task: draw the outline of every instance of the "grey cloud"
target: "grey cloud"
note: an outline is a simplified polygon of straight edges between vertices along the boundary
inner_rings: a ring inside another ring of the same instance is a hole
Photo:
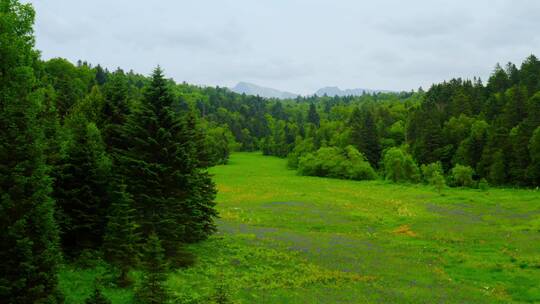
[[[490,74],[496,62],[512,61],[519,64],[528,54],[540,52],[539,20],[540,2],[535,0],[512,1],[508,0],[418,0],[406,1],[392,0],[370,1],[342,0],[279,0],[271,1],[233,0],[213,1],[209,0],[161,1],[119,0],[72,1],[66,0],[29,0],[37,9],[36,41],[45,58],[60,56],[73,60],[82,59],[114,69],[118,66],[148,74],[156,64],[161,64],[169,75],[177,80],[209,85],[232,85],[241,80],[294,92],[310,93],[323,86],[336,85],[343,88],[357,87],[408,90],[450,78],[480,76],[484,79]]]
[[[429,38],[435,36],[440,36],[462,31],[464,29],[473,21],[473,18],[466,14],[461,14],[458,12],[449,13],[445,12],[441,13],[426,15],[409,15],[404,18],[388,19],[381,23],[379,25],[381,29],[389,34],[402,37],[407,36],[417,38]]]

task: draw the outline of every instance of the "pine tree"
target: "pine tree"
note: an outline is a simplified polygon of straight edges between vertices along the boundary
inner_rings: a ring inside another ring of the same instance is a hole
[[[144,246],[143,265],[143,272],[144,270],[142,281],[136,292],[136,297],[137,303],[146,304],[162,304],[166,302],[168,297],[168,293],[165,285],[165,281],[167,278],[167,266],[163,249],[159,238],[156,233],[151,232],[148,237],[147,241]]]
[[[60,259],[60,253],[58,249],[58,230],[54,220],[54,202],[50,196],[51,182],[47,174],[48,170],[43,152],[44,137],[41,122],[37,115],[41,109],[39,94],[35,94],[34,90],[38,84],[34,71],[39,59],[39,53],[33,49],[34,41],[32,28],[34,17],[34,12],[30,4],[21,4],[15,0],[2,0],[0,4],[0,97],[0,174],[0,298],[2,303],[63,303],[57,284],[57,265]]]
[[[490,94],[493,94],[503,92],[507,89],[508,89],[510,85],[510,81],[508,75],[502,68],[498,63],[488,81],[487,85],[487,89]]]
[[[530,182],[528,179],[527,168],[530,162],[530,156],[528,146],[530,139],[528,135],[530,131],[526,129],[521,125],[512,129],[509,136],[511,147],[509,158],[509,164],[508,168],[510,177],[513,182],[520,185],[526,185]]]
[[[93,294],[85,300],[85,304],[110,304],[112,303],[108,298],[104,296],[99,288],[95,287]]]
[[[126,191],[125,185],[121,185],[113,194],[112,198],[113,202],[110,208],[103,247],[105,259],[120,271],[118,282],[119,286],[126,286],[130,284],[127,277],[129,271],[138,261],[138,253],[137,246],[139,239],[136,221],[136,212],[133,206],[133,201],[130,195]]]
[[[107,74],[105,70],[98,64],[95,69],[95,80],[97,84],[101,86],[102,85],[106,83],[107,79]]]
[[[530,140],[529,146],[529,150],[531,161],[528,170],[528,175],[531,180],[533,185],[537,187],[540,186],[540,126],[534,132]]]
[[[309,107],[308,115],[307,118],[307,122],[312,124],[318,127],[320,126],[320,117],[314,104],[312,102]]]
[[[489,168],[488,175],[487,174],[488,179],[492,184],[499,185],[503,185],[506,181],[507,175],[507,171],[505,163],[504,156],[501,150],[497,150],[492,157],[492,163]]]
[[[108,151],[113,152],[113,158],[115,150],[124,146],[121,137],[121,129],[127,118],[130,111],[129,100],[129,87],[126,76],[122,70],[120,69],[111,74],[103,89],[105,101],[102,110],[102,123],[103,137],[107,147]]]
[[[55,166],[57,165],[61,157],[60,136],[60,122],[58,113],[56,109],[56,93],[51,85],[38,90],[39,97],[42,101],[42,109],[38,116],[41,121],[43,131],[45,139],[44,151],[43,151],[46,158],[46,162],[52,172]]]
[[[65,154],[58,167],[57,177],[55,183],[54,195],[57,200],[58,206],[57,216],[62,232],[62,244],[65,252],[71,255],[77,255],[81,250],[90,249],[96,249],[101,246],[106,224],[106,216],[109,205],[108,192],[108,186],[110,179],[110,161],[105,151],[99,130],[93,123],[89,123],[80,113],[73,113],[67,119],[66,126],[69,138],[65,144]]]
[[[168,256],[173,255],[180,243],[203,238],[214,231],[213,219],[216,215],[214,204],[215,187],[205,170],[205,163],[202,156],[204,149],[204,139],[193,118],[189,115],[183,119],[170,109],[175,101],[160,67],[153,72],[151,83],[145,92],[145,96],[137,108],[129,116],[123,128],[123,138],[128,144],[118,152],[119,169],[127,184],[127,191],[133,195],[134,205],[143,236],[148,236],[151,231],[155,232],[163,242]]]
[[[360,152],[366,156],[372,167],[376,168],[378,167],[381,154],[380,142],[372,112],[368,109],[364,108],[363,109],[355,108],[350,119],[349,123],[351,130],[351,144],[355,146]]]
[[[216,194],[215,185],[206,169],[209,165],[208,156],[205,151],[205,138],[201,130],[197,125],[196,117],[193,112],[190,112],[184,117],[182,131],[180,134],[180,140],[184,143],[183,150],[186,155],[193,155],[198,156],[186,166],[187,176],[187,189],[191,189],[184,203],[183,212],[183,217],[179,219],[185,226],[185,235],[182,241],[189,242],[193,242],[203,240],[209,235],[215,232],[216,228],[213,219],[218,215],[215,209],[215,204],[214,199]]]
[[[531,96],[539,90],[540,90],[540,61],[533,55],[531,55],[522,63],[520,71],[520,79],[521,83],[525,86],[528,96]]]
[[[518,125],[522,121],[526,118],[527,114],[526,91],[523,87],[516,86],[508,90],[505,95],[505,98],[507,102],[504,108],[504,119],[506,124],[505,126],[510,129]]]

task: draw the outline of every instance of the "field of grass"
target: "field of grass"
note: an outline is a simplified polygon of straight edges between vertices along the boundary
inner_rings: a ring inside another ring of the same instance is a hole
[[[263,156],[257,153],[234,153],[228,165],[211,168],[219,193],[217,199],[221,217],[218,221],[219,233],[207,241],[189,247],[198,257],[197,265],[188,269],[176,271],[169,276],[168,284],[177,299],[202,301],[214,292],[216,285],[224,285],[232,298],[239,303],[515,303],[540,302],[540,191],[528,190],[494,189],[484,191],[469,189],[445,189],[442,196],[429,186],[417,185],[396,185],[381,181],[361,182],[299,176],[294,171],[286,169],[286,160]],[[93,278],[101,272],[99,267],[86,271],[62,270],[61,283],[68,296],[68,302],[78,303],[89,291]],[[132,292],[106,288],[105,292],[116,303],[128,303]]]

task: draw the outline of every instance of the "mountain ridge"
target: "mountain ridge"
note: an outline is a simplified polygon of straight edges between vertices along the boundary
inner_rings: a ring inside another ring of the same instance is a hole
[[[251,83],[242,81],[240,82],[230,89],[235,93],[251,95],[256,95],[267,98],[289,99],[301,96],[300,94],[283,91],[273,88],[261,86]],[[323,96],[326,95],[331,97],[338,96],[360,96],[364,94],[389,93],[394,92],[389,90],[377,90],[361,88],[347,89],[341,89],[336,86],[329,86],[321,88],[311,95]]]

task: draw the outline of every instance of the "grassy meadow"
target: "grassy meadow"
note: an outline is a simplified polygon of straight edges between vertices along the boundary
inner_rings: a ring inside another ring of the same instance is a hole
[[[285,160],[254,153],[236,153],[231,156],[229,164],[212,168],[218,191],[217,202],[221,217],[218,221],[219,232],[207,241],[188,247],[198,258],[194,267],[170,273],[168,284],[179,303],[206,303],[205,299],[217,288],[224,288],[236,303],[540,303],[540,192],[532,190],[490,189],[486,191],[446,188],[440,196],[431,186],[415,185],[397,185],[381,181],[361,182],[299,176],[292,170],[287,169]],[[66,295],[67,303],[81,303],[90,292],[95,277],[104,276],[105,268],[98,266],[85,270],[76,270],[69,266],[60,271],[61,286]],[[129,303],[133,293],[129,290],[106,288],[105,293],[115,303]]]

